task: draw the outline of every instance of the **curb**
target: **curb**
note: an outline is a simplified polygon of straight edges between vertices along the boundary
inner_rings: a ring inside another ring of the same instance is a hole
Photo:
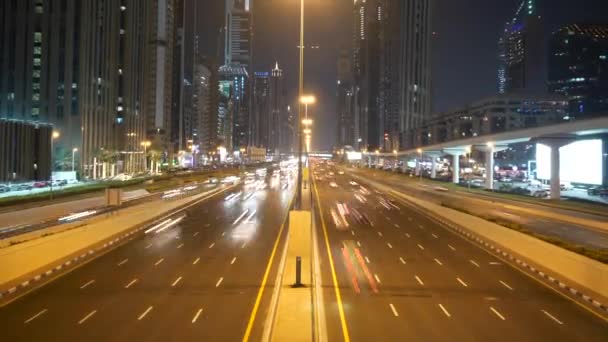
[[[132,229],[128,232],[124,233],[120,233],[116,236],[105,242],[100,246],[88,249],[78,255],[73,257],[66,261],[32,277],[4,291],[0,291],[0,307],[6,305],[5,301],[10,300],[20,293],[31,289],[45,280],[62,272],[66,272],[67,269],[73,269],[78,265],[88,260],[92,259],[94,255],[98,255],[102,252],[115,246],[124,240],[129,239],[149,226],[154,224],[189,208],[194,203],[205,200],[211,197],[231,189],[235,186],[230,186],[218,191],[213,192],[202,198],[185,204],[175,209],[171,212],[163,214],[157,217],[136,225],[137,228]]]

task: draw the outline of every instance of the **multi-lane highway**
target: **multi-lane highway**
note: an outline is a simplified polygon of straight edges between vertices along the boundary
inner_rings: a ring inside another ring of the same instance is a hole
[[[608,337],[608,323],[599,317],[560,295],[473,244],[463,239],[389,195],[377,192],[368,184],[362,192],[360,185],[351,185],[352,178],[326,165],[314,169],[322,179],[316,181],[316,193],[322,218],[318,217],[316,223],[323,246],[329,245],[335,273],[334,284],[331,264],[323,261],[322,274],[329,341],[343,340],[346,334],[354,341],[606,341]],[[328,260],[327,248],[320,248],[322,260]],[[338,187],[328,185],[333,179]]]
[[[440,183],[419,182],[416,178],[410,178],[398,173],[364,168],[351,168],[350,170],[361,176],[370,177],[387,185],[432,202],[439,203],[471,212],[480,215],[518,224],[530,231],[541,235],[559,239],[577,245],[600,250],[608,247],[608,216],[525,202],[467,191],[463,190],[437,191],[437,187],[441,188]]]
[[[84,265],[28,295],[0,308],[0,324],[3,341],[188,341],[192,340],[223,341],[236,341],[242,339],[250,320],[270,254],[277,239],[293,194],[293,187],[288,187],[269,175],[264,185],[257,183],[240,186],[230,193],[218,195],[174,217],[176,224],[153,227],[145,234]],[[260,333],[263,320],[258,319],[252,330],[252,340],[256,340]],[[261,308],[257,315],[264,315]]]

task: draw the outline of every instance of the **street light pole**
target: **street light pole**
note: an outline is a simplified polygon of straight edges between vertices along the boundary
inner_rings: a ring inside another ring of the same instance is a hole
[[[301,199],[302,201],[302,180],[303,176],[302,163],[303,138],[302,129],[302,103],[298,100],[298,120],[297,128],[298,132],[298,175],[296,203],[296,206],[299,210],[302,206]],[[300,0],[300,41],[299,46],[300,50],[299,61],[299,94],[298,99],[302,97],[303,93],[303,84],[304,42],[304,0]]]

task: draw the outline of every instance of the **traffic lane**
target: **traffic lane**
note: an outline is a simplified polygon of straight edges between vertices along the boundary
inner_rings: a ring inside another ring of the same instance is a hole
[[[392,215],[387,215],[388,221],[394,221],[404,214],[408,215],[407,220],[401,218],[402,226],[416,227],[410,229],[409,237],[404,234],[406,242],[416,240],[417,247],[410,245],[405,248],[409,251],[419,249],[423,252],[429,252],[427,260],[432,257],[435,263],[421,269],[444,268],[453,269],[450,279],[460,275],[456,280],[464,282],[470,290],[479,292],[488,301],[504,300],[507,310],[511,309],[524,323],[538,321],[540,315],[543,320],[530,329],[543,332],[539,335],[545,338],[556,329],[552,324],[565,325],[556,316],[567,318],[571,325],[578,329],[568,329],[566,335],[575,338],[588,335],[598,337],[606,334],[606,326],[604,322],[569,300],[532,280],[524,274],[505,265],[501,261],[480,248],[454,234],[413,211],[408,212],[408,206],[405,211],[394,211]],[[454,253],[462,252],[466,250],[466,256],[458,261],[453,257]],[[529,336],[529,329],[524,328],[523,334]],[[564,336],[563,331],[560,336],[555,337]],[[423,251],[420,246],[424,247]]]
[[[353,269],[357,264],[360,268],[359,261],[350,258],[346,258],[343,251],[344,243],[351,247],[353,241],[350,230],[339,231],[334,226],[329,209],[337,199],[328,185],[316,182],[319,195],[321,214],[326,225],[331,254],[333,259],[338,286],[341,294],[341,300],[350,337],[356,341],[379,340],[402,340],[404,336],[400,333],[398,324],[390,316],[390,307],[381,295],[372,295],[373,290],[366,276],[362,277],[355,276]],[[323,281],[325,290],[323,294],[329,340],[343,340],[343,334],[338,309],[338,304],[333,287],[329,288],[324,284],[331,284],[332,274],[323,258],[321,264]],[[323,248],[320,257],[328,257],[327,248]],[[353,280],[353,275],[357,281],[356,286]],[[324,236],[321,230],[318,235]],[[317,229],[322,230],[321,224]]]
[[[253,268],[241,262],[248,257],[239,255],[240,251],[247,251],[247,247],[259,244],[257,239],[243,248],[240,241],[231,241],[230,233],[238,228],[230,223],[219,240],[206,245],[202,249],[214,252],[205,252],[200,259],[192,257],[192,272],[175,272],[171,279],[175,279],[169,292],[143,298],[137,302],[147,301],[141,311],[131,313],[127,320],[134,322],[137,315],[140,326],[132,327],[128,326],[118,334],[112,334],[112,340],[130,340],[141,338],[148,340],[185,340],[188,336],[197,337],[208,337],[230,335],[230,341],[242,337],[243,329],[239,328],[245,322],[250,309],[249,304],[251,289],[233,291],[230,284],[233,272],[241,279],[254,284],[260,280],[251,280],[260,274],[260,264]],[[230,308],[230,315],[223,315],[217,311],[222,308]],[[266,219],[261,219],[267,228],[275,225]],[[181,329],[168,330],[164,327],[168,324]],[[139,322],[139,318],[148,308],[152,309]],[[276,207],[266,204],[269,210],[276,214]],[[104,324],[111,326],[111,322],[104,321]],[[250,259],[255,260],[257,256],[253,255]],[[261,264],[265,265],[265,260],[261,260]],[[220,303],[214,303],[220,297]],[[214,319],[220,320],[218,324]]]
[[[127,263],[123,264],[125,265],[129,264]],[[133,264],[135,263],[130,263]],[[177,246],[179,246],[178,244]],[[174,245],[175,247],[175,244]],[[133,284],[133,286],[134,286],[134,285]]]
[[[454,192],[438,192],[432,189],[382,179],[384,183],[397,189],[408,192],[435,202],[450,200],[455,202],[447,202],[468,210],[474,210],[477,215],[487,215],[521,224],[533,232],[587,246],[591,248],[608,248],[608,236],[606,231],[583,225],[551,219],[545,216],[519,210],[517,206],[523,204],[506,204],[498,200],[491,202],[487,199],[477,197],[462,191]],[[571,211],[555,210],[551,208],[542,207],[534,209],[565,215],[574,216],[602,222],[606,221],[606,217],[595,215],[581,214]],[[532,203],[530,207],[536,207]]]
[[[174,266],[182,262],[177,258],[170,258],[169,255],[175,254],[179,245],[175,238],[180,227],[172,227],[178,230],[169,230],[159,235],[153,234],[140,237],[121,246],[62,277],[29,295],[1,309],[3,318],[17,319],[12,326],[20,337],[24,337],[19,332],[20,328],[24,326],[23,320],[39,310],[49,310],[49,314],[55,310],[55,316],[46,322],[51,324],[48,330],[44,329],[39,333],[52,335],[53,330],[58,333],[71,332],[71,329],[63,329],[60,325],[65,323],[69,326],[74,323],[72,318],[90,307],[116,303],[120,299],[118,295],[128,284],[130,288],[141,284],[141,275],[146,275],[153,279],[160,277],[169,276],[160,270],[149,274],[154,264],[162,255],[168,256],[166,265],[172,262]],[[223,198],[219,195],[201,205],[210,204],[220,209],[223,207]],[[220,224],[214,216],[206,218]],[[26,330],[36,333],[35,329]],[[88,295],[92,290],[94,295]],[[188,220],[181,223],[186,224]]]
[[[204,302],[209,309],[206,316],[201,320],[199,329],[185,330],[181,340],[202,338],[206,340],[219,341],[233,341],[242,339],[248,323],[267,264],[271,251],[281,227],[286,218],[288,201],[275,203],[264,207],[257,218],[257,222],[250,224],[257,229],[254,237],[243,246],[242,231],[232,235],[238,248],[235,255],[220,269],[215,281],[210,284],[216,291],[202,294]],[[251,340],[255,341],[260,339],[265,317],[263,312],[267,306],[276,273],[276,269],[269,275],[269,281],[265,284],[266,290],[261,307],[257,315]],[[232,232],[238,232],[239,228],[235,227]],[[274,265],[279,264],[275,258]],[[201,284],[205,281],[201,276]],[[189,319],[186,324],[191,324]]]
[[[456,329],[446,330],[438,330],[435,321],[438,317],[432,308],[423,300],[431,295],[427,292],[419,289],[417,284],[409,284],[395,277],[403,271],[398,268],[396,257],[395,263],[389,264],[389,258],[384,251],[388,248],[382,243],[375,242],[375,234],[369,234],[370,228],[357,227],[354,223],[349,231],[342,238],[348,244],[352,240],[361,252],[360,258],[344,263],[351,266],[342,267],[338,260],[336,268],[340,284],[349,284],[341,286],[346,318],[353,340],[397,340],[446,339],[446,335],[454,338],[471,336]],[[345,201],[343,193],[338,194],[338,190],[327,189],[336,192],[333,197],[323,193],[321,202]],[[352,270],[357,263],[366,265],[368,269],[368,274],[351,278]],[[330,329],[330,336],[339,336],[338,325],[334,324],[335,318],[335,313],[328,325]],[[341,246],[334,246],[332,250],[335,256]],[[409,318],[404,323],[403,318],[405,308]],[[334,302],[330,302],[326,310],[330,313]],[[402,306],[403,297],[411,299]],[[330,235],[335,235],[330,224]],[[325,216],[331,221],[329,216],[324,209]],[[376,293],[371,284],[375,284]],[[359,288],[358,294],[356,282]],[[343,242],[339,240],[338,245]],[[345,255],[344,260],[348,260]]]
[[[373,208],[378,215],[373,217],[368,213],[374,223],[374,227],[362,226],[356,223],[352,224],[357,244],[362,252],[364,260],[368,263],[371,275],[378,283],[378,296],[384,297],[385,301],[374,314],[389,320],[397,319],[398,325],[394,328],[399,332],[393,332],[390,338],[421,340],[463,340],[497,338],[495,331],[498,327],[494,327],[490,317],[481,312],[485,309],[480,301],[475,301],[477,295],[473,293],[470,295],[466,294],[460,284],[449,282],[448,277],[435,268],[438,266],[432,258],[420,257],[418,262],[412,263],[413,256],[400,254],[400,243],[391,232],[399,230],[392,223],[384,218],[385,214],[377,208]],[[451,301],[444,299],[466,295],[470,312],[477,314],[466,317],[482,323],[482,328],[473,330],[463,328],[462,324],[452,319],[449,310]],[[384,339],[389,339],[385,332],[365,330],[352,332],[357,339],[369,338],[379,334]],[[357,326],[365,325],[368,313],[356,318],[351,317]],[[335,199],[348,202],[346,198]],[[410,249],[415,255],[417,249]],[[403,263],[406,258],[411,262]],[[438,322],[442,326],[438,330]]]

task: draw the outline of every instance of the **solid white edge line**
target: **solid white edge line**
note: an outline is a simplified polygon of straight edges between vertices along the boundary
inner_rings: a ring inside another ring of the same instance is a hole
[[[24,324],[26,324],[32,321],[38,317],[44,314],[48,311],[47,309],[43,309],[35,315],[24,321]]]
[[[563,322],[562,322],[558,319],[545,310],[543,310],[545,309],[541,310],[544,314],[557,323],[561,325],[563,325]]]
[[[84,322],[94,315],[97,311],[98,310],[93,310],[79,321],[78,322],[79,325],[83,324]]]
[[[194,323],[198,320],[199,317],[203,310],[203,308],[200,308],[195,315],[191,322]]]
[[[393,315],[396,317],[400,316],[399,315],[396,309],[392,303],[389,303],[389,306],[392,311]]]
[[[439,304],[439,306],[444,313],[447,317],[451,317],[451,314],[446,310],[442,304]]]

